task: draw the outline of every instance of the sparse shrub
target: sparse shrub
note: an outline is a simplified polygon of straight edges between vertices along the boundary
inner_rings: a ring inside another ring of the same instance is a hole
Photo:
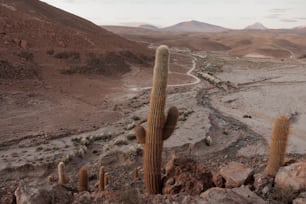
[[[114,145],[120,146],[124,145],[128,145],[128,142],[124,139],[117,139],[114,143]]]
[[[131,134],[127,135],[127,140],[135,140],[136,138],[135,134]]]
[[[61,59],[67,59],[76,60],[80,60],[80,53],[73,51],[65,51],[57,53],[53,56],[56,58]]]
[[[50,49],[45,52],[49,55],[53,55],[55,51],[53,50],[55,49]]]
[[[143,150],[141,148],[133,146],[129,147],[129,148],[126,154],[127,158],[131,161],[134,161],[137,157],[138,156],[142,155]]]
[[[27,61],[33,61],[34,56],[33,53],[26,51],[22,51],[17,54],[17,55],[22,58],[26,60]]]
[[[79,157],[83,158],[85,155],[87,151],[87,147],[83,145],[82,145],[78,151],[77,153]]]

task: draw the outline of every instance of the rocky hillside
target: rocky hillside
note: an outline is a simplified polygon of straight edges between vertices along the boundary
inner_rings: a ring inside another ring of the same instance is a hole
[[[37,0],[3,0],[0,4],[0,41],[1,47],[0,54],[0,79],[9,75],[14,75],[12,70],[15,69],[16,74],[27,68],[20,67],[21,64],[34,67],[34,63],[41,64],[34,58],[41,58],[42,54],[48,53],[50,57],[57,54],[56,58],[67,59],[75,62],[84,64],[85,68],[95,65],[100,65],[105,67],[102,69],[108,69],[106,66],[110,60],[115,59],[120,63],[120,69],[123,65],[123,70],[128,70],[126,65],[135,63],[142,64],[151,57],[151,52],[144,46],[130,41],[116,35],[86,20],[46,4]],[[99,57],[100,62],[93,62],[91,61]],[[11,76],[8,78],[20,78],[20,76]],[[119,66],[110,66],[111,70]],[[98,73],[104,73],[109,71],[105,70]],[[18,67],[15,62],[19,62]],[[88,72],[84,70],[80,72]],[[116,70],[111,71],[116,73]]]

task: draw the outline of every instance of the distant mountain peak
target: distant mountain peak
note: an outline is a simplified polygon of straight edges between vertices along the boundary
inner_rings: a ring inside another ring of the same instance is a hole
[[[266,30],[269,29],[262,24],[263,23],[258,22],[255,23],[250,25],[245,28],[245,30]]]
[[[191,21],[186,21],[164,28],[163,29],[163,30],[177,32],[221,32],[227,30],[227,29],[220,26],[210,24],[203,22],[202,22],[195,20],[189,20]]]
[[[141,24],[143,25],[139,25],[138,27],[152,30],[158,30],[159,28],[157,26],[149,24]]]

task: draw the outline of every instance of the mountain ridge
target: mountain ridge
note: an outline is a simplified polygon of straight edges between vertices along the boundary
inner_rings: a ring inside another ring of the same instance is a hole
[[[192,21],[186,21],[178,23],[174,25],[163,28],[161,30],[165,31],[180,32],[220,32],[229,30],[223,27],[207,23],[194,20],[190,20]]]

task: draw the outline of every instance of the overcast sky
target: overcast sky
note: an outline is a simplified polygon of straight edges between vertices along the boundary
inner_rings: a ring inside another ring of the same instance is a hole
[[[306,25],[306,0],[155,0],[151,1],[143,0],[41,0],[47,3],[85,18],[99,25],[134,25],[147,23],[163,27],[172,25],[183,21],[196,20],[229,28],[240,29],[256,22],[262,22],[266,27],[273,28],[289,28]]]

